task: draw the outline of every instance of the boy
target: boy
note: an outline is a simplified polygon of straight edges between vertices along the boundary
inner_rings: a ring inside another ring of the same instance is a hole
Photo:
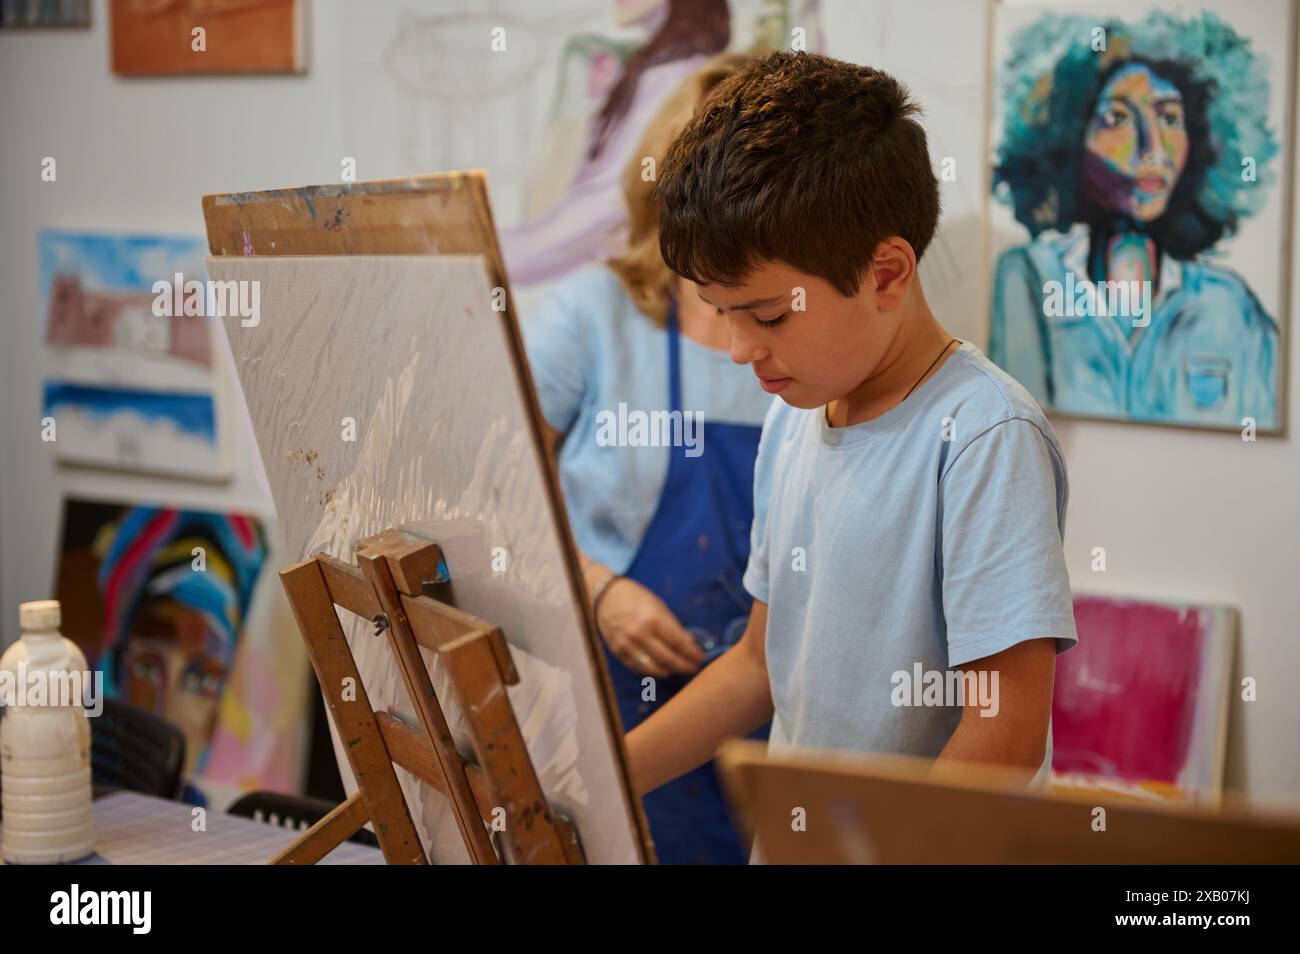
[[[1068,478],[1055,433],[1030,395],[971,344],[954,340],[928,309],[916,267],[936,228],[940,203],[925,138],[906,90],[886,74],[811,53],[776,53],[726,79],[672,146],[658,176],[662,255],[730,325],[732,360],[751,365],[763,388],[778,396],[766,417],[756,463],[752,550],[743,583],[756,601],[742,640],[626,738],[634,784],[643,793],[710,759],[724,739],[746,735],[772,717],[771,744],[998,763],[1044,777],[1050,761],[1049,723],[1055,656],[1077,640],[1062,545]]]

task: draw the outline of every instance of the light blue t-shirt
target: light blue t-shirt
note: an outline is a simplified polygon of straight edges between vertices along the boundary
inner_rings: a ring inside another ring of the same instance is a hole
[[[657,506],[667,474],[670,449],[652,444],[623,445],[608,443],[609,429],[601,437],[601,424],[619,416],[621,403],[628,413],[670,411],[668,375],[668,334],[637,309],[615,274],[603,265],[590,265],[558,281],[520,324],[542,414],[551,426],[567,435],[558,455],[559,475],[576,543],[584,554],[620,574],[628,569]],[[692,411],[698,421],[760,426],[772,401],[748,366],[733,363],[728,351],[710,348],[679,336],[683,410]],[[619,433],[635,441],[638,433],[630,426]]]
[[[839,429],[827,426],[824,407],[805,411],[776,400],[765,422],[755,471],[755,519],[745,585],[751,596],[769,604],[765,652],[775,710],[772,744],[937,757],[955,729],[962,711],[956,706],[905,704],[924,700],[927,675],[992,655],[1025,640],[1056,636],[1058,653],[1077,641],[1070,586],[1062,548],[1068,488],[1063,456],[1052,428],[1028,392],[970,343],[964,343],[909,398],[875,419]]]

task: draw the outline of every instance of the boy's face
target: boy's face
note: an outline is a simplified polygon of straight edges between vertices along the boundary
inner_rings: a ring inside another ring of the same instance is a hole
[[[751,366],[765,390],[778,395],[791,406],[808,409],[828,404],[852,392],[878,367],[900,326],[902,310],[880,299],[874,272],[863,277],[856,296],[847,299],[825,279],[799,271],[783,262],[767,261],[755,268],[742,284],[730,288],[718,284],[696,285],[700,298],[720,311],[730,322],[732,360]]]

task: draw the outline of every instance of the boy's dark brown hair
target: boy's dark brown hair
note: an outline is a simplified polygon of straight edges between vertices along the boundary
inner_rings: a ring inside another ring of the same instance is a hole
[[[896,234],[910,243],[918,261],[934,235],[939,215],[938,184],[930,163],[925,134],[915,117],[920,111],[905,87],[884,72],[811,53],[775,52],[724,80],[669,149],[654,192],[660,205],[660,250],[671,270],[701,284],[739,285],[761,260],[778,260],[826,280],[846,296],[855,295],[879,242]]]

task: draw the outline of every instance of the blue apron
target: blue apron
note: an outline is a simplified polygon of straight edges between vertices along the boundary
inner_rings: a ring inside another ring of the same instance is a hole
[[[669,447],[670,462],[661,497],[636,554],[625,575],[654,592],[698,642],[708,664],[737,641],[745,629],[752,600],[741,585],[748,557],[754,469],[761,426],[708,422],[702,422],[702,454],[688,458],[685,446]],[[707,763],[645,796],[643,802],[661,864],[744,864],[749,856],[732,824],[713,764]],[[675,675],[655,680],[655,700],[643,701],[643,674],[628,669],[606,648],[606,656],[625,730],[630,731],[683,688],[690,677]],[[675,302],[667,314],[670,410],[681,411],[680,344]],[[766,739],[766,726],[752,737]]]

